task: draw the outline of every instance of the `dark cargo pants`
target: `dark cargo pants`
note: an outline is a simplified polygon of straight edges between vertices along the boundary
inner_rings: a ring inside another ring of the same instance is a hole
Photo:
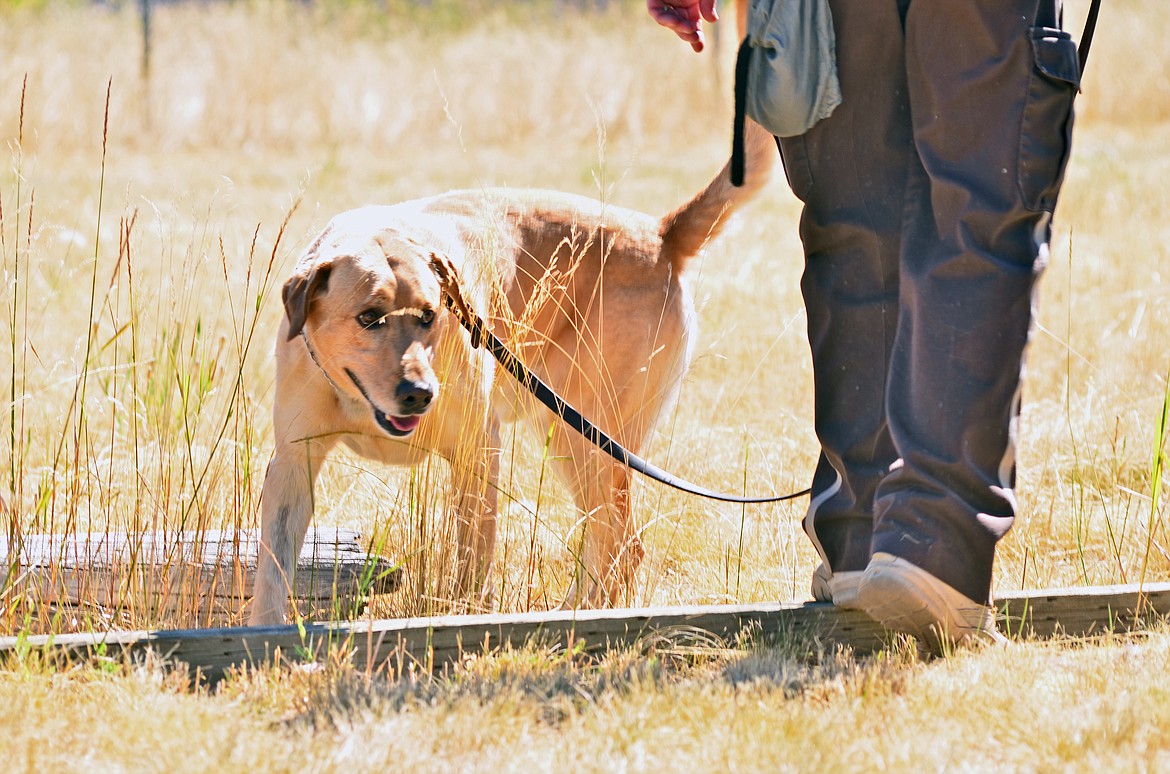
[[[832,0],[843,101],[834,114],[801,136],[780,141],[789,185],[805,205],[800,224],[807,264],[802,281],[814,369],[816,430],[822,447],[805,528],[833,572],[864,569],[872,552],[888,552],[916,564],[976,601],[988,600],[995,545],[1015,520],[1015,438],[1024,355],[1031,328],[1034,286],[1046,262],[1051,218],[1070,146],[1073,98],[1080,78],[1074,42],[1054,28],[1057,0],[1022,0]]]

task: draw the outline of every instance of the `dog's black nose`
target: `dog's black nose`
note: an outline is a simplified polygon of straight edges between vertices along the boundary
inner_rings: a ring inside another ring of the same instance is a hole
[[[426,409],[434,396],[434,390],[430,385],[420,382],[404,379],[399,384],[396,389],[396,396],[399,402],[399,408],[404,414],[413,413],[419,413]]]

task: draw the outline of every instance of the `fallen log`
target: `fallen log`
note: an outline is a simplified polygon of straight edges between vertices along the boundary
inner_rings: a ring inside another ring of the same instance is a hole
[[[467,655],[534,642],[547,647],[595,650],[641,642],[662,643],[733,641],[747,631],[766,638],[786,638],[848,647],[857,653],[869,653],[890,643],[890,635],[863,613],[835,608],[831,604],[806,602],[544,612],[364,621],[255,628],[123,632],[0,638],[0,651],[39,648],[60,656],[142,659],[149,651],[184,666],[202,679],[215,682],[234,667],[324,659],[330,652],[342,650],[358,665],[373,667],[414,662],[432,671]],[[1170,615],[1170,583],[1009,592],[996,599],[1000,627],[1011,639],[1077,637],[1135,630]]]
[[[22,536],[11,545],[7,538],[0,538],[0,554],[8,578],[3,587],[10,598],[17,594],[40,605],[60,607],[90,607],[146,614],[161,612],[195,614],[198,620],[231,620],[252,596],[259,548],[259,530],[209,530],[196,532],[37,534]],[[293,576],[289,579],[292,596],[306,609],[355,612],[367,596],[395,591],[400,579],[400,570],[390,559],[367,552],[360,533],[351,529],[323,528],[309,530]]]

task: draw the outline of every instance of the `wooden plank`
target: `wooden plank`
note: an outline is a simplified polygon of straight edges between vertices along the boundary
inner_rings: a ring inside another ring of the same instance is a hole
[[[321,658],[332,648],[346,648],[356,664],[372,666],[414,660],[429,668],[439,668],[465,654],[534,641],[550,647],[599,649],[661,638],[670,642],[720,639],[728,642],[749,629],[775,637],[802,637],[852,648],[857,653],[871,652],[887,643],[887,633],[862,613],[837,609],[823,602],[568,611],[421,618],[258,628],[233,628],[0,638],[0,652],[18,647],[43,648],[70,656],[141,657],[148,649],[181,663],[213,682],[234,666],[268,664],[278,657],[293,661]],[[1118,586],[1007,593],[996,600],[1003,630],[1014,637],[1082,636],[1137,628],[1170,614],[1170,583],[1141,586]]]
[[[22,536],[12,549],[7,538],[0,538],[0,553],[13,581],[9,588],[44,605],[72,606],[91,605],[112,609],[173,610],[180,607],[223,614],[238,611],[243,602],[252,596],[259,548],[259,530],[210,530],[193,532],[44,534]],[[293,596],[312,610],[337,604],[352,610],[362,595],[394,591],[402,574],[390,559],[366,553],[361,534],[351,529],[321,528],[309,530],[291,584]]]
[[[1032,636],[1043,638],[1058,636],[1084,637],[1114,631],[1127,631],[1141,628],[1151,622],[1170,616],[1170,583],[1122,585],[1014,592],[1003,595],[996,601],[1001,629],[1013,636]]]

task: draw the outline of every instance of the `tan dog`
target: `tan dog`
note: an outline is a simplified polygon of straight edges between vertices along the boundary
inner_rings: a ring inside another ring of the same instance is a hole
[[[687,262],[768,179],[776,152],[773,139],[757,126],[748,127],[747,182],[742,188],[731,187],[726,167],[700,194],[662,219],[563,193],[495,190],[454,192],[391,206],[365,207],[336,216],[307,250],[282,290],[286,314],[276,346],[275,448],[262,493],[262,546],[251,619],[253,626],[283,621],[293,568],[312,515],[314,481],[329,449],[341,442],[362,456],[395,465],[415,465],[433,451],[451,462],[457,552],[453,594],[460,599],[483,592],[495,544],[501,423],[525,418],[544,439],[554,416],[525,395],[484,349],[472,349],[469,337],[445,306],[434,262],[458,269],[466,299],[513,352],[572,405],[630,451],[640,451],[665,406],[676,396],[695,341],[694,308],[681,281]],[[644,555],[629,509],[629,472],[568,427],[556,426],[548,456],[579,507],[585,527],[577,574],[566,605],[604,605],[618,599]]]

